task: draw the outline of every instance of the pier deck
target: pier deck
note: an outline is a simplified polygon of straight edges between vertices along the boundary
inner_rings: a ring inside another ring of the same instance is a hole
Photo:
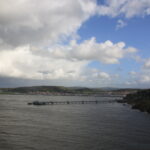
[[[28,103],[28,105],[63,105],[67,104],[65,105],[74,104],[91,104],[106,103],[113,103],[118,101],[118,99],[114,100],[99,100],[87,101],[89,100],[85,101],[43,101],[45,102],[39,101],[35,101],[31,103]]]

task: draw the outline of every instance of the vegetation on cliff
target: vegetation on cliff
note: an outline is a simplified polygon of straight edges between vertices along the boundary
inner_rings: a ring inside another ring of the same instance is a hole
[[[132,105],[133,110],[134,109],[138,109],[142,111],[150,113],[150,89],[146,90],[141,90],[135,93],[129,94],[124,98],[124,102],[128,103],[128,104]]]

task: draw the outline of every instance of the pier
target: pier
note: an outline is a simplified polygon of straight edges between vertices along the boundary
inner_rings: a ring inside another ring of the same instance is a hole
[[[48,101],[44,102],[40,101],[35,101],[27,104],[30,105],[62,105],[77,104],[91,104],[106,103],[113,103],[118,101],[118,99],[114,100],[100,100],[86,101]]]

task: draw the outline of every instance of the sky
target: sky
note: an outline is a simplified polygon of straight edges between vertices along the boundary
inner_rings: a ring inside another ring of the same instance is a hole
[[[15,87],[22,86],[45,85],[77,86],[90,87],[109,87],[132,88],[150,88],[150,0],[62,0],[1,0],[0,3],[0,87]]]

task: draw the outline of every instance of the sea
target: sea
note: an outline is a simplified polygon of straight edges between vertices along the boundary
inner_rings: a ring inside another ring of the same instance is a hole
[[[131,109],[130,105],[115,102],[115,98],[113,97],[70,96],[53,96],[31,95],[0,95],[0,150],[150,150],[150,114]],[[106,102],[95,104],[97,103],[83,104],[66,104],[48,105],[42,106],[28,105],[27,103],[35,101],[80,101],[80,100],[84,101],[89,100],[107,101]],[[114,100],[114,102],[109,102],[110,100]]]

